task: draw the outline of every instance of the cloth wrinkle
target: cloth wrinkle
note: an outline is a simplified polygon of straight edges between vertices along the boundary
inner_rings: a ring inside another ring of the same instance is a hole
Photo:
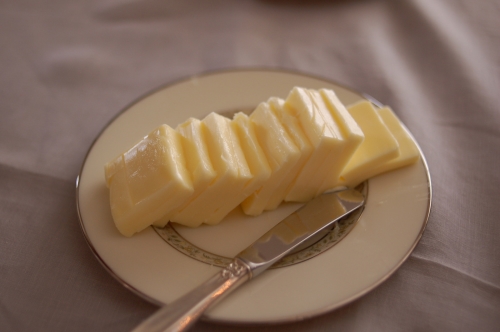
[[[389,41],[394,42],[399,53],[403,53],[405,57],[399,57],[403,61],[408,62],[408,67],[414,68],[418,63],[423,71],[417,72],[411,72],[412,77],[422,83],[424,88],[424,95],[432,95],[431,89],[435,87],[440,91],[445,92],[445,88],[437,86],[437,82],[444,82],[445,76],[436,76],[438,62],[440,71],[446,70],[448,77],[454,77],[459,80],[469,82],[468,87],[476,94],[482,97],[487,93],[490,99],[498,99],[498,94],[494,93],[489,84],[484,85],[484,77],[488,77],[491,85],[494,76],[491,76],[489,71],[481,67],[485,63],[492,63],[487,59],[483,59],[482,45],[462,45],[461,36],[456,36],[457,30],[463,30],[462,34],[470,35],[468,28],[459,23],[455,23],[456,18],[435,2],[424,6],[420,1],[410,1],[406,2],[398,2],[389,8],[391,12],[386,34],[397,38],[387,37]],[[413,15],[410,20],[403,22],[404,29],[395,29],[395,23],[403,18],[397,14],[401,9]],[[417,36],[419,43],[414,40],[409,40],[403,36],[416,26],[421,34]],[[436,15],[441,11],[450,17],[451,22],[439,19]],[[417,78],[427,73],[434,77],[434,81]],[[422,55],[432,50],[432,55],[422,62]],[[465,38],[469,42],[475,43],[475,38]],[[444,63],[438,61],[444,58],[448,60]],[[471,53],[466,56],[462,55],[464,51]],[[455,84],[450,87],[454,88]]]
[[[178,19],[184,17],[191,12],[192,6],[196,5],[197,9],[203,11],[210,10],[216,10],[224,3],[219,0],[213,0],[209,2],[201,1],[185,0],[180,2],[176,1],[146,0],[144,1],[130,0],[109,0],[100,2],[94,8],[94,16],[101,20],[111,22],[149,22],[158,20],[173,19]]]
[[[457,129],[463,131],[476,133],[480,135],[484,135],[489,136],[496,139],[500,139],[500,134],[496,128],[490,128],[483,125],[476,124],[469,122],[465,122],[457,121],[453,122],[444,120],[438,121],[435,123],[440,127],[445,127]]]
[[[42,177],[48,180],[53,180],[58,182],[67,184],[72,182],[72,181],[54,176],[54,175],[47,174],[34,172],[30,170],[24,169],[19,168],[5,163],[0,162],[0,176],[4,176],[4,173],[23,173],[22,177],[23,176],[28,176],[30,177],[35,176]],[[76,179],[77,175],[75,175],[75,177],[74,181],[76,182]]]
[[[500,293],[500,286],[486,280],[480,278],[471,274],[466,271],[460,269],[449,264],[428,258],[420,254],[418,255],[414,253],[410,257],[417,260],[424,262],[424,263],[435,264],[440,266],[471,279],[490,289]]]

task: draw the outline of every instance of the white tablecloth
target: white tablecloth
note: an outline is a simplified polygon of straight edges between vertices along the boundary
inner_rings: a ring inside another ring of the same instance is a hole
[[[75,180],[88,148],[103,126],[129,102],[164,83],[210,70],[256,67],[290,69],[338,81],[364,92],[393,107],[418,140],[430,166],[434,193],[433,208],[427,229],[415,251],[395,274],[371,293],[336,311],[293,324],[258,327],[263,331],[492,331],[500,330],[500,203],[500,108],[500,2],[483,0],[260,1],[126,0],[74,1],[66,0],[2,0],[0,7],[0,331],[128,331],[157,308],[127,290],[104,270],[89,249],[81,232],[75,205]],[[200,321],[193,331],[254,331],[256,326],[231,326]]]

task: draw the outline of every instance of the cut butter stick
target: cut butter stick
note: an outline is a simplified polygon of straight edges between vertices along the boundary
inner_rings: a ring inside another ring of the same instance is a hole
[[[392,159],[398,157],[399,153],[399,145],[397,141],[380,117],[371,102],[367,101],[362,101],[349,107],[348,110],[360,127],[365,135],[365,139],[356,151],[342,172],[340,179],[343,185],[353,187],[371,176],[372,170],[377,168]]]
[[[260,104],[250,116],[240,113],[230,120],[212,112],[204,120],[189,119],[174,130],[166,125],[160,126],[132,148],[105,165],[105,181],[110,190],[111,211],[116,226],[123,235],[130,236],[153,224],[160,227],[171,221],[191,227],[196,227],[202,224],[217,224],[239,204],[247,215],[258,215],[267,210],[275,209],[283,201],[306,202],[325,191],[338,186],[354,186],[371,177],[415,162],[420,156],[418,148],[404,127],[389,108],[377,109],[368,101],[360,102],[346,109],[332,90],[311,90],[295,87],[284,100],[274,97]],[[289,223],[290,237],[303,231],[299,223]]]
[[[272,171],[264,151],[258,141],[254,125],[246,114],[242,113],[237,113],[232,120],[232,124],[240,143],[240,145],[248,165],[252,178],[241,192],[236,194],[240,196],[238,205],[240,203],[251,194],[252,194],[258,189],[270,178]]]
[[[313,147],[306,135],[298,119],[294,116],[284,111],[285,100],[272,97],[268,102],[273,113],[279,120],[299,150],[300,155],[294,167],[290,171],[276,190],[266,206],[266,210],[271,210],[277,208],[280,203],[283,202],[290,189],[295,183],[298,176],[308,161],[313,151]]]
[[[415,163],[420,157],[420,152],[414,141],[410,136],[397,117],[390,108],[386,106],[386,107],[377,110],[380,117],[398,142],[399,146],[399,156],[386,162],[378,167],[373,169],[370,177],[389,171]]]
[[[332,90],[320,89],[319,92],[334,121],[336,122],[345,141],[344,149],[341,154],[335,157],[334,164],[323,184],[317,192],[318,195],[339,185],[339,180],[340,174],[354,154],[363,141],[365,137],[361,129],[354,119],[343,104]]]
[[[129,150],[121,155],[115,160],[105,166],[105,175],[110,191],[110,198],[111,212],[117,229],[125,236],[130,236],[144,229],[160,218],[176,208],[181,204],[192,194],[193,190],[191,178],[185,166],[185,160],[179,134],[167,125],[162,125]]]
[[[222,216],[220,210],[230,210],[240,203],[233,200],[234,194],[242,190],[246,184],[252,177],[242,151],[240,147],[235,133],[231,125],[230,120],[215,113],[211,113],[202,120],[202,129],[212,165],[217,174],[217,176],[207,188],[183,209],[171,217],[170,220],[190,227],[194,227],[198,226],[202,223],[207,223],[214,224],[220,222],[225,215]],[[232,208],[228,205],[234,205]]]
[[[216,173],[209,157],[208,151],[202,129],[202,125],[199,119],[191,118],[177,126],[176,130],[181,136],[181,141],[185,156],[187,169],[191,175],[194,190],[191,196],[179,207],[172,211],[153,223],[154,226],[163,227],[167,224],[172,216],[186,207],[189,203],[200,195],[210,184],[216,178]]]
[[[308,90],[296,87],[289,94],[285,102],[285,111],[298,119],[300,124],[313,148],[313,151],[307,162],[296,177],[285,198],[286,201],[293,201],[304,202],[309,200],[316,196],[319,188],[321,187],[327,177],[331,177],[330,173],[335,171],[335,160],[344,149],[345,141],[338,126],[332,118],[329,112],[324,105],[318,105],[312,98]]]
[[[263,185],[269,178],[271,174],[271,170],[263,151],[259,144],[253,127],[247,115],[241,113],[237,113],[231,122],[231,126],[235,133],[234,148],[242,153],[242,158],[248,166],[248,175],[247,180],[243,187],[234,191],[225,189],[229,192],[225,196],[224,201],[224,205],[208,220],[204,222],[210,224],[214,224],[218,223],[231,211],[239,205],[245,199]]]
[[[246,215],[260,215],[265,209],[273,195],[300,157],[300,152],[291,138],[288,134],[279,120],[273,113],[268,103],[263,102],[259,105],[249,117],[254,126],[258,141],[264,152],[272,172],[270,178],[258,189],[243,201],[241,205]]]

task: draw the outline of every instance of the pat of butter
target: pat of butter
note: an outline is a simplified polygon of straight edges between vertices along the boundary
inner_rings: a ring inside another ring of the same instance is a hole
[[[379,115],[394,137],[397,141],[399,146],[399,155],[376,168],[374,168],[369,176],[370,177],[415,163],[420,157],[420,152],[414,141],[397,117],[390,108],[386,106],[386,107],[377,110]]]
[[[362,101],[349,107],[348,110],[365,135],[365,139],[356,151],[342,172],[340,179],[344,185],[353,187],[371,176],[372,170],[377,168],[392,159],[398,157],[399,153],[399,144],[382,120],[382,119],[370,101]]]
[[[285,100],[278,98],[270,98],[268,102],[273,113],[279,120],[299,150],[300,151],[300,155],[294,167],[290,171],[270,199],[266,206],[266,210],[271,210],[277,208],[280,203],[284,201],[287,194],[295,184],[298,176],[309,159],[313,151],[313,147],[306,135],[298,119],[298,118],[284,111]]]
[[[332,163],[330,172],[327,171],[327,177],[322,185],[317,192],[318,195],[339,185],[340,174],[354,154],[365,138],[362,130],[343,104],[332,90],[320,89],[319,92],[324,101],[326,106],[335,122],[338,126],[345,143],[342,153],[337,156],[332,156]]]
[[[252,178],[246,186],[244,192],[245,198],[254,192],[263,185],[263,183],[269,179],[271,175],[271,168],[263,150],[258,141],[254,126],[247,115],[243,113],[237,113],[234,117],[232,123],[234,129],[236,133],[249,168],[252,175]]]
[[[144,229],[163,216],[176,208],[181,204],[192,194],[193,190],[191,178],[186,168],[180,136],[176,131],[166,125],[162,125],[129,150],[110,163],[105,166],[105,175],[110,191],[110,198],[111,212],[117,229],[125,236],[130,236]]]
[[[215,224],[221,221],[225,215],[237,206],[241,201],[235,200],[235,194],[243,190],[247,184],[252,178],[249,168],[230,120],[215,113],[211,113],[202,120],[202,127],[208,151],[209,157],[216,172],[217,176],[207,188],[197,197],[193,200],[182,210],[170,218],[170,220],[187,226],[194,227],[198,226],[202,223]]]
[[[272,172],[270,178],[257,190],[242,202],[242,208],[247,215],[259,215],[266,209],[269,201],[280,185],[297,162],[300,157],[300,152],[290,136],[288,134],[279,120],[273,113],[268,103],[260,103],[249,117],[251,121],[254,125],[258,141],[265,154]]]
[[[303,166],[289,190],[285,198],[286,201],[292,201],[305,202],[315,197],[326,180],[332,177],[331,173],[339,173],[338,168],[335,164],[335,160],[342,152],[346,143],[340,129],[331,116],[320,95],[306,89],[296,87],[291,91],[286,100],[285,105],[285,111],[298,119],[307,137],[313,148],[313,152],[308,159],[307,163]]]
[[[185,156],[187,169],[191,175],[194,190],[192,194],[181,206],[154,222],[153,226],[163,227],[167,224],[172,216],[185,208],[188,204],[202,193],[216,177],[216,173],[209,157],[208,151],[202,129],[202,125],[200,120],[194,118],[190,118],[182,124],[178,125],[176,129],[181,136],[181,141]]]

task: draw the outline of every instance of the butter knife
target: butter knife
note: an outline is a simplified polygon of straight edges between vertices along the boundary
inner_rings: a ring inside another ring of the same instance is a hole
[[[177,300],[163,307],[132,331],[136,332],[185,331],[200,318],[203,312],[248,280],[253,279],[300,245],[348,214],[364,206],[364,197],[359,191],[352,189],[342,191],[326,193],[315,198],[287,217],[247,248],[238,254],[228,266],[201,285]]]

